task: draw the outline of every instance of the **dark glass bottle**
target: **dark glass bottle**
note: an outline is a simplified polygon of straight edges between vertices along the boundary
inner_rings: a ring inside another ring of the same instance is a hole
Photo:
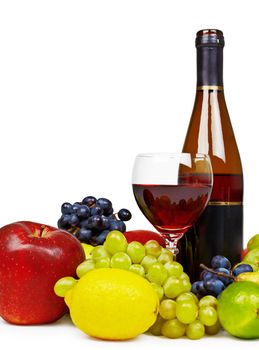
[[[238,149],[225,101],[223,85],[223,54],[224,40],[223,33],[219,30],[210,29],[198,31],[196,39],[197,57],[197,91],[193,110],[183,149],[184,152],[201,153],[209,154],[211,159],[214,178],[213,191],[207,207],[193,228],[187,232],[179,242],[180,253],[178,258],[183,264],[192,279],[197,279],[199,275],[199,264],[203,263],[209,265],[212,257],[217,254],[227,256],[233,264],[239,261],[243,243],[243,178],[242,167]]]

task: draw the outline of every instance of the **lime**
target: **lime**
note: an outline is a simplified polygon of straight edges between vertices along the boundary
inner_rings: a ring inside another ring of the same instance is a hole
[[[65,296],[65,300],[70,309],[70,313],[73,323],[80,329],[87,334],[91,336],[103,339],[120,340],[133,338],[149,329],[151,325],[155,322],[158,311],[159,301],[157,294],[150,283],[142,277],[126,270],[106,268],[101,268],[90,271],[81,278],[72,290]]]
[[[240,282],[236,282],[230,285],[222,292],[218,301],[218,314],[220,323],[226,331],[232,335],[240,338],[251,339],[259,337],[259,284],[253,282],[244,281]]]

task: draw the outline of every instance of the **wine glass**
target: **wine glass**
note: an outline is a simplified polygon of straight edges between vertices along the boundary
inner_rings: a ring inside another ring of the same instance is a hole
[[[141,211],[151,223],[164,238],[166,242],[166,247],[172,251],[175,256],[178,253],[177,242],[194,223],[205,208],[209,200],[212,189],[213,181],[213,176],[211,164],[209,156],[204,154],[178,153],[144,153],[137,155],[134,163],[132,180],[134,196]]]

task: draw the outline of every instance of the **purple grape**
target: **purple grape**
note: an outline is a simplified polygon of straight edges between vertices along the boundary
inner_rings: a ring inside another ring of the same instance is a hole
[[[105,198],[99,198],[96,203],[99,207],[100,206],[103,210],[104,215],[109,215],[110,211],[112,208],[112,203],[109,199]]]
[[[118,216],[120,220],[124,221],[128,221],[130,220],[132,216],[131,212],[127,209],[123,209],[125,208],[119,210],[121,211],[118,212]]]
[[[253,269],[251,265],[247,264],[242,264],[238,265],[238,266],[234,268],[233,273],[234,276],[237,276],[242,273],[247,272],[253,272]]]
[[[92,231],[88,229],[82,228],[74,235],[78,238],[78,239],[80,242],[85,243],[89,243],[92,236]]]
[[[231,268],[231,264],[229,260],[225,257],[220,255],[217,255],[213,257],[211,261],[211,265],[213,269],[220,268],[225,268],[230,270]]]
[[[93,196],[89,196],[85,197],[82,201],[82,204],[84,204],[88,206],[89,207],[90,207],[96,204],[96,198]]]
[[[225,288],[225,286],[223,282],[217,278],[213,278],[204,282],[204,286],[208,293],[209,294],[211,294],[215,296],[221,295],[220,294]]]
[[[88,206],[84,205],[80,205],[80,207],[78,207],[77,212],[76,212],[78,216],[81,219],[79,220],[83,219],[87,219],[90,215],[90,208],[89,210]]]
[[[103,210],[100,206],[96,205],[96,206],[91,207],[90,211],[90,215],[93,216],[97,215],[101,215],[103,214]]]
[[[71,214],[72,212],[72,205],[70,203],[66,202],[62,204],[61,209],[61,213],[64,214]]]

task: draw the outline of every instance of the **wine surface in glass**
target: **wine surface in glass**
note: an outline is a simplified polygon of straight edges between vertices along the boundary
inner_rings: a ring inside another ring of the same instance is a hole
[[[191,226],[199,216],[207,204],[212,187],[201,183],[185,184],[185,183],[177,185],[171,185],[133,184],[133,190],[135,198],[139,207],[148,220],[152,223],[159,232],[163,235],[172,233],[176,236],[180,236],[191,227]]]

